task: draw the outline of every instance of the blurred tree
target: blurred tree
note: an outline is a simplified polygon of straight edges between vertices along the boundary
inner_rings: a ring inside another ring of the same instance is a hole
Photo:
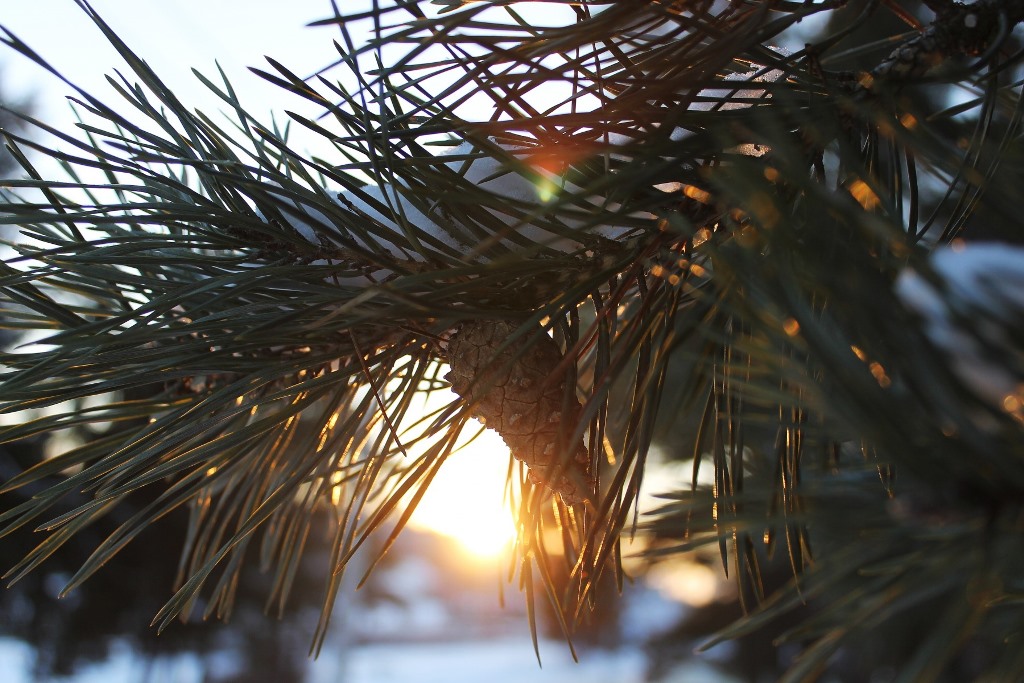
[[[239,576],[239,606],[230,622],[195,620],[160,633],[143,628],[162,603],[176,572],[180,546],[165,539],[185,537],[187,515],[175,513],[155,524],[153,532],[141,536],[116,557],[91,581],[61,601],[54,595],[95,547],[133,513],[143,509],[151,492],[142,492],[127,499],[112,516],[78,533],[73,541],[56,552],[45,565],[0,594],[0,635],[25,641],[33,647],[32,680],[45,681],[74,675],[88,664],[107,660],[120,648],[130,652],[140,666],[174,665],[176,657],[187,659],[193,670],[198,666],[208,683],[305,681],[306,649],[320,599],[320,575],[311,561],[328,551],[323,539],[318,539],[298,573],[301,587],[288,610],[268,619],[262,598],[270,588],[268,577],[252,567]],[[18,467],[40,460],[45,438],[0,446],[0,467],[5,480],[15,475]],[[31,550],[33,541],[28,530],[21,529],[6,538],[0,556],[8,565]],[[13,492],[20,503],[46,486],[47,482]],[[154,671],[154,680],[167,673]]]
[[[7,532],[32,525],[50,534],[7,574],[15,581],[143,489],[152,501],[119,524],[67,584],[78,586],[160,517],[189,507],[180,589],[156,614],[161,627],[204,599],[209,613],[228,613],[246,556],[273,571],[271,600],[286,600],[314,520],[325,510],[334,536],[319,640],[348,560],[373,534],[383,534],[382,555],[474,416],[499,432],[511,449],[508,494],[520,518],[514,577],[530,605],[543,593],[568,636],[598,598],[602,578],[620,582],[619,538],[636,527],[650,539],[650,557],[713,550],[731,573],[745,615],[719,634],[730,639],[793,620],[779,638],[787,680],[812,680],[835,666],[871,676],[895,670],[901,680],[1019,679],[1024,673],[1021,632],[1024,376],[1022,251],[971,244],[971,235],[1019,240],[1020,0],[666,2],[403,3],[335,14],[319,23],[340,32],[338,63],[304,80],[273,59],[263,77],[324,110],[316,120],[289,113],[291,122],[323,138],[316,157],[294,152],[281,125],[262,126],[237,99],[227,79],[206,80],[236,119],[230,128],[184,106],[84,1],[80,2],[139,79],[119,81],[124,101],[113,107],[80,90],[83,138],[36,124],[50,144],[5,135],[26,176],[8,181],[1,220],[21,229],[0,279],[13,327],[36,331],[37,345],[6,354],[0,411],[34,411],[2,433],[8,443],[91,422],[113,424],[103,436],[30,466],[4,483],[4,491],[48,484],[0,516]],[[651,443],[659,432],[693,463],[693,479],[640,521],[636,507]],[[876,635],[901,618],[919,625],[874,668],[854,653],[883,651]],[[26,150],[63,161],[69,178],[38,178]],[[458,394],[444,408],[423,416],[414,397],[450,387]],[[6,44],[46,67],[43,57],[8,33]],[[800,23],[820,19],[825,33],[809,40]],[[791,578],[776,583],[772,562],[782,563]],[[22,199],[20,189],[41,189],[44,200]]]

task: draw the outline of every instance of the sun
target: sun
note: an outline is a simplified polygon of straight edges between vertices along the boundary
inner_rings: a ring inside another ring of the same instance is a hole
[[[431,483],[410,519],[410,526],[431,531],[453,539],[468,554],[480,559],[491,559],[502,555],[510,546],[516,535],[514,519],[503,498],[508,459],[508,450],[500,436],[488,429],[463,448],[450,456]]]

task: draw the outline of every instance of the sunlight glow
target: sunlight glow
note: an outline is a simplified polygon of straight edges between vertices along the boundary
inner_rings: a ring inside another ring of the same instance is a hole
[[[675,560],[656,565],[649,570],[647,577],[648,583],[667,597],[694,607],[701,607],[709,604],[719,597],[723,590],[723,574],[710,566],[686,560]]]
[[[515,527],[512,515],[503,499],[503,495],[508,459],[508,450],[498,433],[488,430],[452,456],[444,464],[424,495],[409,522],[413,527],[434,532],[455,540],[469,555],[481,559],[496,558],[509,548],[515,537]]]

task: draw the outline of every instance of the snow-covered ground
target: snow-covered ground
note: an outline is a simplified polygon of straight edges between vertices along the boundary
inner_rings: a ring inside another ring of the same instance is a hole
[[[557,641],[541,641],[540,646],[542,666],[538,665],[530,639],[528,635],[477,642],[378,644],[354,648],[342,659],[323,655],[310,670],[309,683],[483,683],[557,682],[562,683],[637,683],[644,681],[645,663],[643,653],[634,648],[603,652],[590,650],[578,663],[573,661],[564,643]]]
[[[575,663],[561,641],[540,641],[542,665],[538,665],[529,636],[483,641],[464,641],[448,643],[397,643],[360,646],[346,651],[327,649],[318,660],[311,661],[304,683],[641,683],[645,681],[646,661],[642,650],[633,646],[615,650],[586,652]],[[210,666],[187,654],[157,662],[144,662],[123,648],[104,663],[86,666],[70,679],[62,679],[62,683],[143,683],[203,683]],[[20,641],[0,637],[0,664],[3,683],[37,683],[30,672],[31,648]],[[658,683],[732,683],[729,679],[708,665],[700,662],[692,662],[676,669]]]
[[[645,654],[637,646],[605,651],[588,651],[582,654],[579,662],[574,662],[562,641],[540,641],[542,665],[538,666],[529,637],[479,642],[361,646],[350,652],[346,662],[331,663],[321,658],[311,671],[309,683],[457,683],[638,683],[647,681]],[[674,671],[660,683],[727,683],[720,673],[705,664],[694,662]]]
[[[480,570],[468,568],[466,575],[453,580],[451,567],[443,568],[423,555],[452,543],[430,534],[410,532],[397,558],[380,572],[378,589],[388,598],[339,607],[319,658],[307,661],[298,683],[641,683],[649,681],[645,643],[672,628],[689,609],[666,592],[639,581],[627,585],[614,619],[608,621],[610,647],[578,645],[579,662],[574,661],[568,645],[556,636],[542,636],[539,642],[540,663],[534,649],[521,596],[506,589],[504,608],[499,603],[495,583],[476,577]],[[79,667],[71,678],[56,679],[61,683],[203,683],[210,680],[244,680],[246,668],[241,652],[228,649],[200,655],[185,652],[147,660],[121,639],[112,643],[107,659]],[[31,672],[33,649],[20,639],[0,637],[0,683],[37,683]],[[658,683],[728,683],[728,679],[706,662],[693,659],[659,679]],[[680,648],[691,649],[692,644],[680,643]],[[305,629],[301,619],[294,628]]]

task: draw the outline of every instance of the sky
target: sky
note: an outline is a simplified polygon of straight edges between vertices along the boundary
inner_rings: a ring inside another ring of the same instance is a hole
[[[273,0],[247,0],[244,4],[222,0],[163,0],[157,3],[134,0],[92,0],[92,6],[138,56],[142,57],[184,102],[215,112],[221,103],[208,92],[191,71],[193,67],[215,80],[217,62],[226,71],[244,104],[257,113],[279,110],[281,91],[247,70],[249,66],[266,68],[265,55],[270,55],[304,77],[338,57],[332,43],[338,32],[333,27],[307,28],[306,23],[332,15],[329,0],[292,0],[286,4]],[[0,14],[0,24],[34,49],[70,81],[105,100],[117,97],[104,79],[116,69],[125,70],[123,62],[98,29],[73,0],[43,0],[39,2],[5,2]],[[5,92],[33,95],[38,116],[50,123],[71,123],[72,119],[65,97],[71,91],[66,85],[6,47],[0,54],[0,72]]]
[[[269,68],[264,55],[271,56],[302,77],[311,74],[338,59],[333,42],[340,34],[335,26],[307,27],[310,22],[333,15],[330,0],[248,0],[244,3],[224,0],[164,0],[158,3],[135,0],[91,0],[91,5],[137,56],[142,57],[184,104],[211,114],[226,108],[193,74],[193,67],[214,81],[218,81],[217,64],[226,73],[243,106],[260,120],[268,124],[273,111],[283,121],[285,108],[314,116],[320,112],[298,97],[286,93],[252,73],[247,67]],[[421,503],[422,510],[415,519],[420,525],[456,537],[472,552],[486,554],[501,551],[514,531],[501,499],[508,463],[507,450],[498,435],[487,431],[483,437],[450,459]],[[105,79],[116,70],[129,73],[119,55],[74,0],[40,0],[36,2],[4,2],[0,15],[0,25],[33,49],[71,82],[112,106],[120,97]],[[0,82],[4,95],[33,98],[35,117],[62,130],[70,130],[76,122],[66,97],[74,93],[69,86],[11,49],[0,45]],[[302,127],[293,127],[295,148],[303,149]],[[467,491],[472,493],[475,515],[465,515]],[[356,11],[356,0],[344,0],[345,11]],[[44,175],[48,174],[45,160],[35,160]],[[543,18],[554,19],[550,7],[543,12]],[[464,504],[453,510],[456,499]]]
[[[248,67],[268,68],[264,55],[269,55],[303,77],[338,58],[333,43],[339,32],[333,27],[306,27],[310,22],[333,14],[329,0],[248,0],[244,3],[221,0],[165,0],[159,3],[134,0],[92,0],[91,5],[137,56],[142,57],[183,103],[209,113],[224,110],[224,103],[210,93],[191,71],[193,67],[217,82],[217,64],[225,71],[244,106],[261,120],[269,122],[271,111],[283,119],[283,109],[302,111],[302,99],[286,94],[249,71]],[[420,526],[445,533],[459,540],[470,552],[486,554],[502,551],[513,532],[511,519],[501,503],[508,453],[497,434],[489,433],[465,451],[453,455],[421,503],[421,511],[414,520]],[[68,80],[109,104],[120,98],[104,79],[116,69],[127,71],[122,59],[74,0],[45,0],[38,2],[5,2],[0,15],[0,24],[32,48]],[[70,87],[10,48],[0,47],[0,79],[5,95],[30,96],[34,102],[34,115],[48,124],[68,131],[76,122],[66,97],[73,93]],[[476,506],[478,514],[466,515],[464,509],[452,509],[453,500]],[[355,3],[346,0],[345,10],[355,10]]]
[[[217,63],[225,71],[245,108],[261,120],[269,122],[271,111],[282,117],[285,108],[303,112],[301,100],[258,78],[247,67],[267,68],[267,54],[303,77],[334,61],[337,56],[332,40],[339,35],[334,27],[308,28],[307,23],[333,14],[329,0],[247,0],[243,3],[224,0],[92,0],[92,6],[137,55],[146,61],[183,103],[209,113],[224,109],[223,103],[210,93],[191,72],[192,67],[217,81]],[[501,500],[508,463],[507,451],[496,433],[488,432],[468,448],[451,456],[422,502],[418,525],[452,536],[470,552],[485,555],[505,550],[514,531]],[[118,69],[129,72],[119,56],[73,0],[37,0],[33,2],[1,0],[0,26],[26,43],[69,80],[105,102],[114,103],[119,96],[104,79]],[[73,93],[70,87],[9,48],[0,46],[0,92],[10,98],[32,97],[34,116],[60,129],[71,130],[75,120],[66,98]],[[546,680],[636,681],[638,661],[628,660],[628,672],[600,661],[586,668],[545,662]],[[503,664],[505,677],[493,670],[475,672],[493,680],[540,680],[526,642],[511,648],[524,670]],[[368,671],[365,680],[380,680],[381,671]],[[411,680],[420,676],[403,677],[390,670],[391,680]],[[340,0],[347,11],[355,6],[354,0]],[[111,681],[108,667],[99,675]],[[418,674],[423,672],[423,662],[417,662]]]

